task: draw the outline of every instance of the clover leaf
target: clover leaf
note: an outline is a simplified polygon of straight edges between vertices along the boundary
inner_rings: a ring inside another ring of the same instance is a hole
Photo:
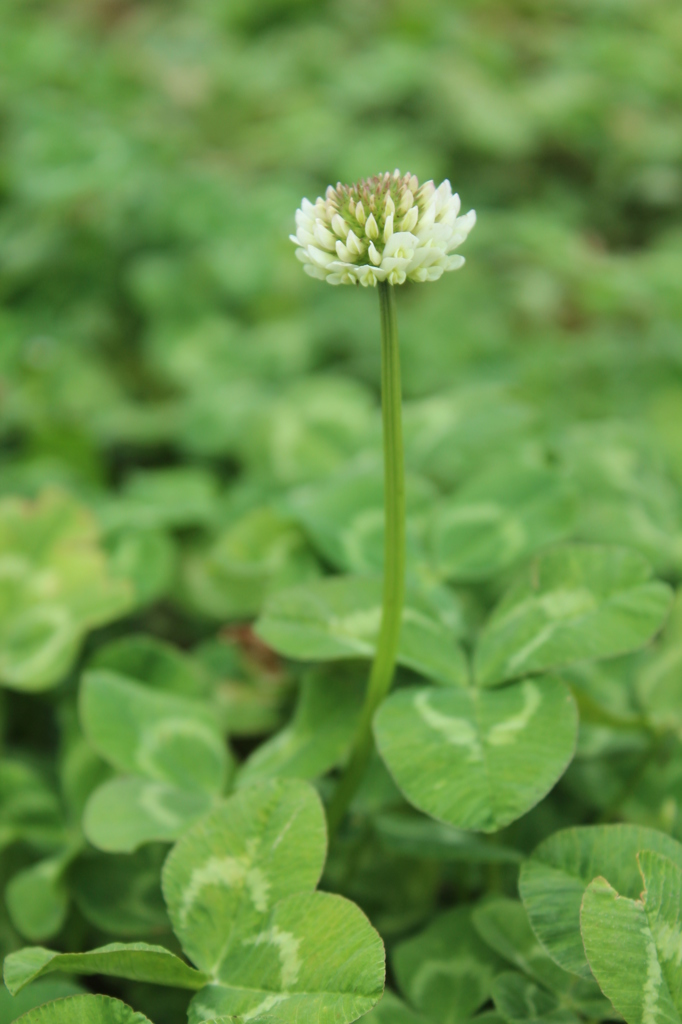
[[[271,1021],[332,1019],[339,1024],[348,1024],[372,1008],[384,990],[384,951],[381,939],[359,908],[341,896],[315,891],[326,855],[326,830],[323,809],[315,790],[302,780],[275,779],[243,789],[190,828],[170,853],[163,871],[163,889],[171,920],[185,952],[198,967],[198,971],[163,947],[141,943],[113,944],[85,953],[58,953],[35,946],[9,955],[4,962],[5,983],[13,994],[41,976],[57,971],[81,974],[107,974],[197,990],[190,1008],[190,1024],[243,1014],[252,1019],[266,1014]],[[64,1019],[46,1016],[46,1022]]]

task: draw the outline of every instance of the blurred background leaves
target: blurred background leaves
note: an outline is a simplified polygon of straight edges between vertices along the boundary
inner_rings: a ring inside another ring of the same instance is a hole
[[[301,195],[317,196],[327,184],[399,166],[423,177],[448,177],[480,221],[467,249],[467,271],[433,289],[405,289],[401,295],[406,390],[416,396],[461,379],[506,379],[541,401],[548,415],[658,410],[679,373],[675,328],[680,312],[682,166],[682,14],[673,0],[542,3],[538,0],[415,3],[191,0],[169,3],[5,2],[0,15],[0,198],[2,428],[6,444],[91,487],[109,482],[133,449],[240,458],[261,410],[306,373],[349,375],[375,386],[378,361],[372,297],[317,287],[301,275],[286,238]]]

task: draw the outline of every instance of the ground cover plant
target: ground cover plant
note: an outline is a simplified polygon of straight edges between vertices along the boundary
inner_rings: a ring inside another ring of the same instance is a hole
[[[0,7],[0,924],[0,1024],[177,1024],[235,1020],[394,1024],[576,1024],[604,1020],[643,1024],[682,1019],[682,600],[682,364],[680,360],[682,25],[677,4],[518,0],[448,3],[177,0],[167,3],[6,0]],[[478,218],[475,229],[447,192],[418,191],[428,180],[449,180]],[[336,189],[388,170],[355,194]]]

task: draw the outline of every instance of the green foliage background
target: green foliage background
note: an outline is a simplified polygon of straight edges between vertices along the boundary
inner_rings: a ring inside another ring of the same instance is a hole
[[[42,695],[8,691],[3,705],[5,769],[0,765],[2,885],[43,857],[84,857],[80,821],[86,797],[119,766],[83,743],[75,712],[80,668],[87,664],[135,675],[133,656],[102,645],[130,633],[146,633],[192,651],[193,662],[168,662],[161,689],[210,704],[241,759],[288,718],[300,672],[272,661],[247,628],[271,591],[333,570],[376,571],[376,548],[344,549],[338,537],[355,510],[343,481],[325,497],[299,489],[359,466],[367,491],[379,474],[378,311],[373,292],[325,286],[303,275],[288,237],[301,197],[321,194],[327,185],[398,167],[423,179],[448,177],[479,222],[463,250],[468,265],[432,286],[399,289],[411,502],[416,519],[442,497],[482,493],[503,479],[501,503],[516,508],[518,479],[556,470],[575,493],[574,521],[562,497],[530,530],[537,548],[563,538],[635,547],[674,586],[682,573],[682,13],[678,0],[133,0],[4,0],[0,6],[0,495],[46,501],[44,540],[18,533],[10,505],[0,515],[0,555],[19,548],[35,561],[20,597],[2,592],[0,611],[45,599],[43,570],[54,572],[75,625],[34,685]],[[473,839],[466,866],[423,855],[429,841],[403,835],[389,814],[372,834],[352,837],[353,872],[340,856],[328,864],[326,886],[359,902],[390,943],[425,923],[434,909],[490,890],[512,897],[518,859],[560,825],[626,818],[682,836],[678,811],[682,712],[676,677],[665,675],[681,650],[678,609],[661,652],[575,670],[571,683],[582,713],[578,758],[557,791],[494,846]],[[157,887],[163,849],[154,844],[135,856],[134,879],[145,900],[117,930],[84,881],[54,896],[59,949],[74,951],[116,937],[146,936],[175,947]],[[445,537],[435,556],[441,621],[466,642],[535,547],[530,541],[509,556],[458,550]],[[307,730],[324,720],[329,742],[291,773],[317,778],[341,759],[353,728],[307,676],[297,714]],[[167,1024],[184,1019],[185,997],[138,985],[114,987],[102,986]],[[6,639],[0,622],[0,675],[21,691],[20,655],[37,637]],[[89,574],[74,571],[69,552],[44,541],[77,531],[98,554],[84,552]],[[248,768],[254,779],[281,771],[280,753],[266,745]],[[4,954],[31,939],[2,911],[0,945]],[[363,804],[368,814],[391,807],[381,777]],[[11,799],[23,785],[35,803],[16,812]],[[353,704],[361,683],[351,670],[344,699]]]
[[[569,406],[591,414],[649,409],[653,395],[644,385],[675,384],[681,245],[679,232],[681,129],[680,11],[672,0],[575,2],[311,2],[287,0],[150,3],[6,3],[2,12],[2,359],[5,437],[34,455],[56,456],[87,482],[107,480],[107,463],[123,445],[192,447],[181,413],[237,377],[283,384],[328,367],[375,383],[378,357],[373,297],[321,289],[301,276],[287,237],[300,196],[319,194],[328,184],[399,166],[425,177],[448,177],[480,220],[466,252],[469,268],[437,289],[411,289],[402,302],[406,390],[418,395],[473,376],[511,379],[559,414]]]

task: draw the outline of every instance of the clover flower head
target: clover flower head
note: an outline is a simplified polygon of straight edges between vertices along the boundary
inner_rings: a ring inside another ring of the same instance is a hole
[[[416,282],[435,281],[446,271],[459,269],[465,262],[463,256],[452,253],[465,239],[475,224],[476,216],[474,210],[460,217],[460,200],[447,179],[437,187],[432,180],[420,185],[416,177],[396,170],[348,185],[339,184],[327,188],[325,197],[319,197],[314,204],[305,198],[296,214],[297,234],[289,236],[297,246],[296,254],[309,275],[332,284],[360,284],[366,287],[385,281],[392,285],[402,284],[408,279]]]

